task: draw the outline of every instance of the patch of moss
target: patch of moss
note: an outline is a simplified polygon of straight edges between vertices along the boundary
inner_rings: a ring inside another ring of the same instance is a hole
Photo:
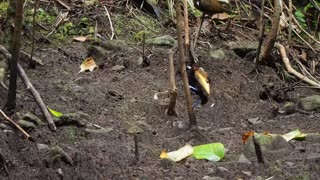
[[[115,16],[114,23],[115,34],[125,39],[129,39],[129,41],[138,41],[138,42],[142,41],[144,32],[146,34],[146,38],[152,36],[156,36],[160,31],[161,30],[157,28],[158,26],[155,19],[151,17],[145,16],[134,16],[136,17],[131,19],[120,15],[119,16]]]
[[[4,2],[0,2],[0,18],[2,18],[6,16],[7,10],[9,3],[8,1],[2,1]]]
[[[38,10],[37,8],[36,18],[36,22],[42,25],[46,26],[50,25],[54,22],[55,18],[55,16],[49,15],[44,9],[40,8]],[[27,25],[32,25],[33,21],[33,14],[34,10],[32,9],[27,9],[24,14],[24,20]]]
[[[60,41],[64,41],[70,37],[73,36],[88,35],[92,35],[94,32],[94,26],[93,26],[89,23],[89,19],[86,17],[84,17],[80,19],[79,23],[73,24],[75,23],[69,22],[68,22],[59,26],[56,31],[56,33],[52,36],[55,38]]]

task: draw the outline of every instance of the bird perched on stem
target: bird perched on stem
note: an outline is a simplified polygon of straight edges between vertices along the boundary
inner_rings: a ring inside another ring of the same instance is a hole
[[[197,32],[196,36],[195,41],[196,42],[202,26],[205,16],[206,15],[212,16],[215,14],[222,13],[224,12],[231,13],[231,10],[227,9],[229,8],[224,7],[225,4],[229,4],[229,0],[194,0],[194,3],[195,7],[203,13],[201,20],[200,26],[198,31]]]
[[[187,66],[188,75],[189,83],[190,90],[195,94],[199,96],[199,97],[193,105],[192,107],[194,108],[207,103],[210,95],[210,79],[208,78],[208,74],[206,73],[202,67],[197,67],[196,65],[192,64],[191,66]]]

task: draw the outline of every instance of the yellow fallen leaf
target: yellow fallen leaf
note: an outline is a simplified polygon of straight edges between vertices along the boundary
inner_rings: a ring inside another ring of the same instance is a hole
[[[186,145],[179,149],[175,151],[169,152],[167,153],[166,151],[162,151],[161,155],[160,156],[161,159],[165,158],[173,161],[178,162],[187,157],[191,155],[192,155],[193,151],[193,147],[189,144],[186,144]]]
[[[82,42],[86,41],[87,37],[88,36],[76,36],[78,37],[73,37],[73,40],[80,41],[78,42]]]
[[[89,70],[91,73],[96,67],[97,69],[97,66],[93,58],[92,57],[88,57],[90,58],[85,59],[80,66],[80,70],[79,73],[81,73],[81,72]]]

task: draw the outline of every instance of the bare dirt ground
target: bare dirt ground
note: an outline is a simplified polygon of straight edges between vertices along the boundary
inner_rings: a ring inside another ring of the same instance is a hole
[[[292,141],[284,154],[280,152],[266,156],[266,165],[260,165],[254,157],[248,162],[239,161],[239,156],[245,152],[245,146],[242,142],[242,134],[250,130],[283,134],[296,129],[306,132],[320,132],[319,114],[315,113],[309,114],[295,113],[291,115],[278,115],[274,113],[274,107],[283,105],[271,99],[262,100],[259,95],[264,84],[273,83],[280,88],[287,85],[276,73],[275,69],[264,66],[256,77],[249,72],[254,68],[254,64],[238,57],[229,49],[228,42],[241,41],[245,38],[237,34],[235,28],[225,34],[232,38],[223,39],[218,34],[223,32],[224,25],[219,25],[217,29],[211,29],[213,35],[200,37],[200,41],[208,41],[213,47],[200,43],[197,52],[200,58],[200,65],[204,67],[211,79],[212,95],[210,101],[196,112],[199,127],[204,134],[214,142],[222,142],[227,150],[224,160],[216,163],[203,160],[188,159],[179,163],[172,163],[158,158],[162,149],[175,150],[187,143],[194,145],[208,143],[198,136],[187,133],[181,136],[175,137],[184,132],[188,125],[188,120],[180,75],[176,74],[179,93],[177,105],[179,117],[171,117],[164,114],[165,107],[153,98],[155,93],[168,90],[169,84],[167,48],[147,46],[156,54],[150,57],[151,66],[143,68],[137,64],[141,54],[137,51],[109,50],[106,58],[97,59],[98,69],[90,73],[78,73],[80,64],[88,55],[87,46],[89,42],[72,42],[60,47],[79,58],[71,59],[49,44],[47,49],[37,45],[36,55],[44,61],[44,66],[39,66],[34,70],[28,68],[25,59],[20,60],[35,87],[41,95],[47,106],[63,113],[84,113],[78,120],[88,125],[96,124],[105,128],[113,128],[110,133],[89,133],[86,128],[72,125],[58,126],[57,132],[50,132],[46,125],[39,126],[35,129],[28,131],[37,142],[26,141],[18,131],[7,131],[8,127],[0,131],[1,141],[0,146],[9,174],[2,167],[0,173],[1,179],[173,179],[220,179],[268,179],[320,179],[320,139],[307,139],[303,141]],[[31,112],[42,118],[40,110],[19,80],[18,106],[17,111],[21,113]],[[73,164],[57,156],[46,148],[40,148],[39,143],[51,147],[59,146],[72,158]],[[288,93],[289,99],[293,100],[309,95],[318,94],[316,90],[298,88]],[[134,136],[128,132],[134,127],[142,131],[138,136],[140,159],[136,161],[134,151]],[[226,53],[226,58],[221,60],[210,58],[207,54],[209,50],[215,50],[220,48]],[[5,105],[6,91],[0,90],[1,106]],[[110,70],[115,65],[126,65],[123,71]],[[260,122],[253,124],[249,123],[248,119],[258,117]],[[175,68],[179,68],[175,54]],[[175,36],[175,31],[168,30],[171,35]],[[135,47],[141,49],[141,45],[129,45]],[[110,28],[107,26],[99,28]]]

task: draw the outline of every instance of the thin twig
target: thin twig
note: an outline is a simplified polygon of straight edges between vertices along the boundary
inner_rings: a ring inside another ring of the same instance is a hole
[[[288,41],[291,46],[292,29],[292,15],[293,17],[292,12],[292,0],[289,0],[289,34]]]
[[[54,0],[64,7],[69,11],[71,8],[63,2],[60,0]]]
[[[115,35],[113,26],[110,15],[106,6],[104,6],[104,8],[106,12],[106,14],[108,18],[111,30],[112,34],[110,38],[110,40],[113,40],[114,35]]]
[[[20,53],[28,57],[29,59],[30,57],[30,60],[35,62],[43,66],[44,64],[41,59],[38,58],[33,56],[31,58],[31,54],[29,54],[26,52],[22,50],[20,50]]]
[[[262,8],[259,22],[260,24],[259,42],[258,48],[256,53],[256,57],[254,61],[255,63],[255,69],[258,70],[259,61],[259,57],[263,41],[264,37],[263,39],[265,28],[265,19],[263,13],[264,15],[264,10],[265,0],[262,0],[261,5]]]
[[[34,5],[33,20],[32,25],[33,23],[32,27],[33,25],[32,33],[32,37],[31,50],[30,57],[31,55],[29,65],[31,68],[35,68],[36,67],[36,63],[33,60],[34,49],[35,39],[35,32],[36,16],[37,10],[38,8],[39,0],[37,0],[33,3],[35,3]]]
[[[6,120],[10,122],[12,124],[19,130],[24,134],[27,139],[33,141],[31,136],[23,129],[16,123],[5,114],[2,110],[1,108],[0,111],[0,112],[5,119]]]
[[[136,161],[139,161],[139,150],[138,141],[139,137],[138,139],[138,134],[136,133],[134,133],[134,141],[135,151],[135,155]]]

